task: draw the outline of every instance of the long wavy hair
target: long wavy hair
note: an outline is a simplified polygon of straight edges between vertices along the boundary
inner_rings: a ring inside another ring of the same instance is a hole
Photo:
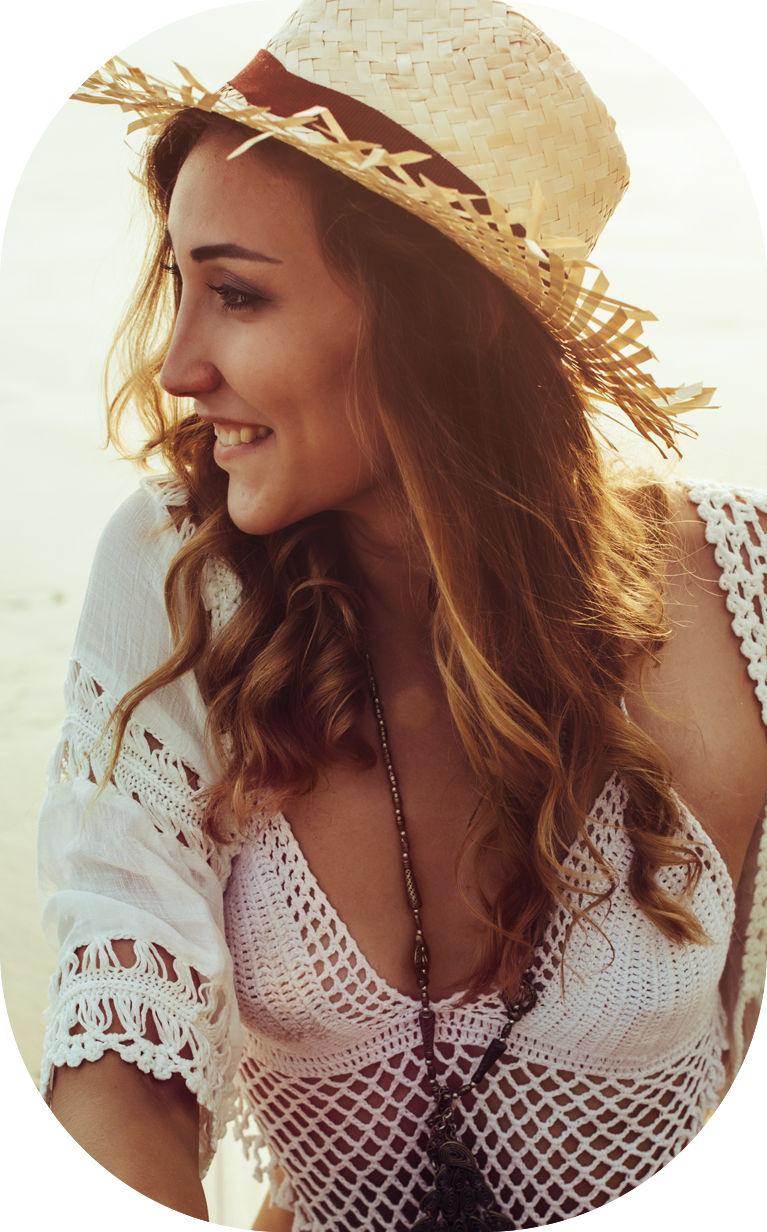
[[[426,223],[302,153],[270,139],[247,156],[296,181],[309,196],[325,263],[354,291],[363,323],[350,383],[349,412],[361,433],[357,406],[375,407],[388,460],[376,480],[401,512],[431,566],[431,643],[453,718],[482,799],[458,852],[456,871],[469,859],[483,923],[467,997],[498,986],[513,994],[555,904],[564,903],[575,920],[609,897],[614,877],[589,835],[590,790],[599,772],[619,771],[630,793],[624,821],[634,845],[629,888],[641,909],[665,936],[679,942],[706,940],[689,900],[702,870],[699,856],[683,838],[668,760],[657,745],[622,713],[621,702],[630,666],[657,653],[668,635],[661,592],[669,554],[668,503],[660,484],[619,484],[611,476],[600,444],[588,373],[493,274]],[[195,531],[176,555],[166,581],[166,602],[175,644],[170,658],[122,699],[114,715],[113,758],[136,706],[149,694],[194,669],[208,708],[207,736],[222,772],[208,792],[208,829],[223,842],[233,814],[241,831],[259,797],[276,810],[291,796],[311,791],[323,766],[341,759],[372,767],[377,755],[358,733],[368,696],[360,618],[360,584],[332,512],[259,537],[240,532],[227,513],[227,476],[213,463],[213,428],[160,390],[158,378],[170,339],[176,300],[166,230],[168,208],[179,168],[209,127],[238,129],[232,122],[191,110],[178,114],[148,148],[146,185],[155,225],[155,243],[112,353],[123,379],[110,405],[110,433],[118,442],[124,413],[137,410],[147,439],[141,457],[159,454],[184,485]],[[214,638],[200,590],[209,558],[221,558],[242,582],[242,606]],[[577,897],[564,855],[580,838],[596,869],[596,888]],[[686,889],[675,898],[656,879],[663,866],[682,866]],[[501,887],[492,899],[481,888],[490,861]]]

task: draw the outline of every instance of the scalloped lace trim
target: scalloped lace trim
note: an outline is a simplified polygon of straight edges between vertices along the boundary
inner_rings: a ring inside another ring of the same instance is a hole
[[[196,975],[189,966],[174,958],[172,971],[159,947],[145,941],[133,941],[135,964],[124,967],[113,950],[114,937],[101,937],[90,942],[79,954],[72,950],[62,953],[49,989],[50,1004],[44,1015],[47,1023],[41,1078],[41,1092],[49,1099],[55,1067],[99,1060],[109,1049],[161,1081],[179,1072],[206,1112],[201,1124],[200,1163],[204,1174],[232,1113],[232,1097],[221,1082],[229,1061],[228,1022],[223,999],[212,983]],[[158,1037],[156,1042],[146,1037],[153,1024]],[[205,1022],[205,1034],[197,1026],[202,1017]],[[78,1025],[83,1031],[71,1034]],[[112,1029],[119,1022],[121,1030]]]
[[[212,634],[214,638],[238,610],[242,599],[242,586],[240,580],[221,557],[211,557],[206,562],[203,574],[201,591],[206,610],[210,613]],[[166,510],[186,506],[188,493],[182,481],[172,474],[146,476],[141,482],[141,486],[150,492],[159,505]],[[176,529],[181,545],[189,541],[196,531],[196,526],[188,515]]]
[[[211,557],[206,561],[202,582],[202,596],[206,609],[210,614],[212,636],[216,636],[239,609],[242,598],[242,586],[240,581],[224,560],[218,557]]]
[[[183,507],[187,504],[189,493],[182,480],[170,472],[146,474],[140,481],[140,487],[151,493],[153,497],[163,508]]]

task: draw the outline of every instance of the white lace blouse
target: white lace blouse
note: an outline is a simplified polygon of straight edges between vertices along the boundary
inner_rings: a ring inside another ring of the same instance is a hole
[[[105,531],[96,558],[67,681],[68,716],[49,766],[49,790],[41,815],[40,876],[46,934],[61,956],[51,985],[41,1089],[48,1094],[54,1067],[100,1057],[109,1048],[160,1078],[179,1072],[202,1105],[200,1163],[204,1171],[229,1118],[254,1156],[268,1144],[270,1173],[278,1163],[287,1177],[272,1198],[294,1212],[293,1232],[404,1229],[414,1221],[420,1189],[430,1183],[422,1146],[427,1099],[414,1002],[378,977],[319,888],[284,817],[276,816],[233,846],[217,847],[201,832],[201,793],[215,775],[204,746],[205,708],[192,673],[146,700],[134,714],[111,784],[96,800],[108,744],[92,749],[117,700],[171,651],[162,587],[172,558],[194,527],[172,522],[167,507],[183,504],[183,492],[168,478],[152,478],[122,506]],[[508,1051],[462,1111],[463,1130],[509,1218],[525,1226],[543,1225],[599,1206],[652,1174],[691,1140],[724,1087],[723,1050],[737,1071],[760,1001],[767,947],[767,828],[755,835],[736,904],[726,867],[695,818],[683,811],[687,836],[703,856],[705,871],[692,904],[714,944],[679,947],[665,940],[635,906],[626,882],[632,847],[621,823],[627,792],[614,774],[592,809],[590,836],[616,873],[615,890],[596,915],[600,928],[576,928],[561,963],[568,912],[557,909],[536,955],[539,1004],[512,1033]],[[696,483],[689,486],[722,571],[720,583],[767,723],[766,541],[756,511],[767,511],[767,495]],[[451,1073],[467,1075],[505,1018],[497,997],[488,996],[461,1010],[455,997],[437,1003],[437,1053]],[[215,635],[238,606],[239,584],[219,562],[211,561],[204,588]],[[584,885],[593,873],[586,850],[577,844],[567,857]],[[111,944],[120,938],[135,941],[135,965],[122,967]],[[665,869],[660,876],[673,890],[680,872]],[[114,1013],[125,1029],[108,1031]],[[150,1019],[160,1042],[146,1038]]]

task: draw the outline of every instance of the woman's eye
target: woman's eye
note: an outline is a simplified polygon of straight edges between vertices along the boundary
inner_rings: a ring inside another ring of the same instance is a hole
[[[260,303],[268,302],[266,297],[255,291],[247,291],[224,284],[217,285],[211,284],[205,284],[221,298],[224,310],[233,311],[244,308],[254,308]]]
[[[227,311],[234,311],[247,308],[253,309],[260,303],[270,302],[267,297],[256,291],[248,291],[223,283],[219,285],[205,283],[222,301],[223,308]],[[175,260],[170,263],[161,262],[162,268],[168,271],[172,276],[178,292],[183,282],[179,266]]]

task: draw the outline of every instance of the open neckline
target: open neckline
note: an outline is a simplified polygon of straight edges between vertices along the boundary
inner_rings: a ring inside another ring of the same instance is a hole
[[[276,824],[287,839],[301,870],[315,898],[324,909],[326,916],[343,946],[348,962],[353,954],[356,961],[355,970],[366,970],[369,984],[375,985],[375,996],[384,996],[410,1011],[420,1006],[420,999],[402,992],[383,977],[368,959],[320,885],[285,814],[281,811],[271,817],[271,825]],[[692,831],[693,840],[705,845],[710,855],[712,875],[721,883],[721,889],[728,911],[735,912],[735,892],[732,878],[718,849],[699,821],[679,797],[674,793],[685,823]],[[613,791],[619,790],[622,782],[619,772],[613,771],[608,777],[587,815],[593,816]],[[450,1009],[466,994],[461,989],[447,996],[429,1001],[433,1009]],[[488,993],[466,1008],[474,1008],[486,1000],[494,1000],[498,994]],[[573,857],[578,838],[567,854]]]
[[[420,998],[402,992],[384,978],[367,958],[320,884],[309,863],[287,817],[281,811],[272,817],[270,826],[276,823],[286,838],[315,900],[324,908],[324,914],[342,945],[348,963],[353,954],[357,963],[353,966],[356,972],[364,969],[369,977],[366,983],[375,985],[375,997],[385,994],[388,999],[398,1002],[409,1010],[420,1006]],[[446,998],[430,999],[432,1008],[447,1007],[463,995],[460,990]]]

